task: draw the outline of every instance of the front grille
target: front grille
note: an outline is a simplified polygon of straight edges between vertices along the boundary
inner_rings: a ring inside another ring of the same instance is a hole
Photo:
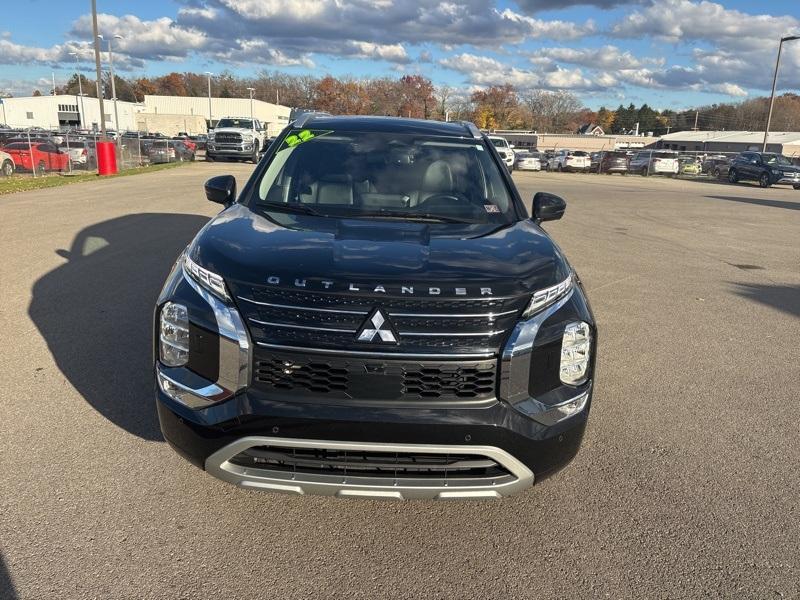
[[[374,360],[358,358],[329,357],[283,352],[270,352],[265,349],[257,349],[253,383],[255,388],[274,397],[285,397],[294,401],[321,401],[407,402],[414,403],[430,401],[452,402],[489,400],[495,397],[496,375],[496,363],[495,359],[479,361],[434,361]]]
[[[255,286],[231,281],[231,285],[239,307],[249,327],[255,344],[275,348],[357,352],[386,355],[397,354],[423,359],[428,355],[437,355],[433,358],[479,358],[496,356],[516,322],[521,311],[529,300],[529,296],[505,297],[414,297],[299,290],[268,286]],[[373,341],[357,341],[358,334],[374,309],[380,309],[397,336],[396,343]]]
[[[268,470],[297,476],[308,475],[348,478],[403,479],[441,481],[466,479],[503,480],[514,477],[507,469],[489,457],[471,454],[438,454],[434,453],[343,450],[320,448],[297,448],[265,445],[251,447],[228,460],[234,464],[244,467]]]
[[[214,135],[214,142],[220,144],[239,144],[242,142],[242,138],[241,134],[233,132],[221,132]]]

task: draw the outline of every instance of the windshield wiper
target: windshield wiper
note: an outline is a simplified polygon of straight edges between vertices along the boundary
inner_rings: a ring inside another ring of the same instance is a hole
[[[402,218],[410,220],[436,221],[446,223],[453,223],[474,224],[477,222],[460,218],[446,216],[434,213],[424,212],[410,212],[387,210],[378,210],[374,211],[368,211],[358,212],[351,215],[347,215],[348,218],[375,217]]]
[[[274,209],[280,212],[304,214],[318,216],[327,216],[304,204],[269,201],[260,201],[256,203],[259,208]]]

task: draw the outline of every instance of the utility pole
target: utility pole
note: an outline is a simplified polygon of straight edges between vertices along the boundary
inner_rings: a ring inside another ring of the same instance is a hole
[[[94,39],[94,48],[96,72],[98,91],[98,98],[100,113],[101,136],[103,141],[107,141],[103,96],[100,92],[101,70],[100,51],[98,35],[97,11],[96,4],[96,0],[91,0],[92,12],[92,20]]]
[[[210,129],[213,127],[212,122],[212,111],[211,88],[211,76],[214,74],[210,72],[204,72],[207,76],[208,82],[208,94],[209,116],[209,123],[208,128]]]
[[[117,34],[108,39],[109,67],[112,95],[112,101],[114,106],[116,141],[118,146],[120,142],[120,137],[118,113],[117,98],[115,87],[115,79],[113,67],[113,60],[112,39],[123,39],[123,36]],[[101,34],[97,36],[101,41],[103,37]]]
[[[697,131],[698,129],[698,123],[699,111],[696,111],[695,116],[693,131]]]
[[[770,126],[773,110],[777,79],[781,55],[782,46],[784,42],[800,39],[800,35],[784,36],[780,39],[778,52],[774,74],[767,120],[765,128],[762,152],[766,152],[767,148],[768,134]]]
[[[249,92],[250,104],[250,117],[252,130],[255,131],[254,111],[253,102],[253,98],[254,88],[250,87],[246,88]]]
[[[77,52],[72,52],[69,54],[75,56],[76,62],[76,72],[78,79],[79,92],[80,100],[80,105],[79,124],[82,130],[85,128],[84,120],[85,118],[85,114],[82,87],[82,76],[80,72],[79,60],[79,56]]]

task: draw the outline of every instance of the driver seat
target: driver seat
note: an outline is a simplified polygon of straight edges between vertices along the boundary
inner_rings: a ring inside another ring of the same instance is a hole
[[[436,160],[429,165],[425,172],[420,189],[419,202],[421,204],[429,198],[438,194],[452,192],[454,189],[454,184],[453,175],[449,163],[443,160]]]

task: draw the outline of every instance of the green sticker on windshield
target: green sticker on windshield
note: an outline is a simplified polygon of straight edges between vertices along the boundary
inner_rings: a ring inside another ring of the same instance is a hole
[[[285,138],[285,142],[287,146],[292,147],[304,142],[309,141],[317,136],[310,130],[304,129],[298,133],[289,135]]]

